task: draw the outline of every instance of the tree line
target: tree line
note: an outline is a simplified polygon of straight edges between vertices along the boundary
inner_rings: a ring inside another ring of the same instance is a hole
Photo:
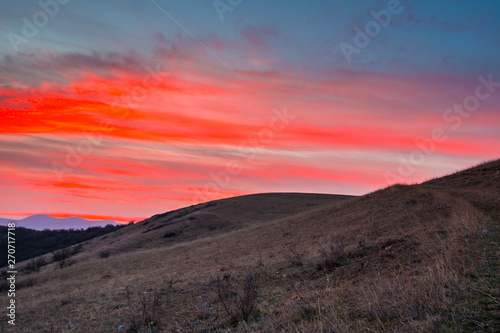
[[[84,242],[93,238],[101,236],[125,227],[125,225],[108,225],[104,227],[90,227],[86,229],[52,230],[46,229],[41,231],[20,227],[16,227],[15,234],[16,262],[20,262],[32,258],[59,250],[69,246]],[[7,227],[0,226],[0,247],[3,253],[7,253]],[[0,267],[7,266],[7,255],[0,257]]]

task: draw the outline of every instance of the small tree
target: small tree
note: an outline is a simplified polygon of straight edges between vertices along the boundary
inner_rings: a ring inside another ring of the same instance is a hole
[[[52,253],[54,262],[55,261],[58,262],[59,266],[61,269],[67,266],[68,264],[68,260],[71,255],[71,253],[70,248],[65,248],[56,251]]]

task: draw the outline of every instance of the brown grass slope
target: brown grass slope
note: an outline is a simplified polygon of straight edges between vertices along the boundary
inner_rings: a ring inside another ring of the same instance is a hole
[[[119,329],[130,332],[331,332],[495,332],[499,331],[498,254],[499,227],[500,161],[493,161],[459,173],[417,185],[408,186],[398,185],[363,196],[340,200],[322,196],[303,198],[298,194],[286,199],[272,193],[263,201],[254,196],[227,199],[175,217],[178,212],[157,215],[138,225],[118,231],[114,237],[88,242],[74,258],[75,264],[61,270],[50,264],[37,273],[19,277],[17,332],[114,332]],[[189,229],[190,222],[212,231],[223,230],[203,237],[196,233],[189,237],[176,232]],[[112,250],[111,257],[100,259],[97,253],[106,248]],[[14,331],[3,322],[2,331]],[[275,215],[269,212],[275,209],[281,212]],[[136,251],[123,251],[128,247]],[[176,234],[165,238],[169,232]]]
[[[267,222],[310,211],[334,202],[353,198],[353,196],[343,195],[314,194],[300,193],[266,193],[241,196],[213,201],[155,215],[145,220],[118,231],[82,244],[78,249],[83,255],[97,251],[108,251],[112,253],[121,253],[129,251],[169,246],[202,238],[211,237],[253,225]]]
[[[487,163],[483,163],[477,166],[440,178],[434,179],[424,183],[423,186],[433,189],[445,189],[454,195],[462,197],[471,202],[480,208],[484,209],[497,216],[500,215],[500,184],[500,160],[496,160]]]

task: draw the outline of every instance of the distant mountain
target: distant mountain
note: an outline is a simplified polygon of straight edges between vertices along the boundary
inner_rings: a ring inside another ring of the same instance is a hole
[[[38,230],[51,229],[51,230],[74,229],[86,229],[91,227],[111,225],[115,226],[120,224],[113,221],[99,220],[87,220],[76,216],[64,218],[57,218],[43,214],[36,214],[20,220],[16,220],[0,218],[0,226],[5,226],[12,221],[15,222],[17,227],[23,227]]]

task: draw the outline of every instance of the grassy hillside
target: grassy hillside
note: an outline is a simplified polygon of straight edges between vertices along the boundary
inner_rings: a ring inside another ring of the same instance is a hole
[[[176,210],[157,215],[128,227],[124,230],[101,237],[96,238],[83,244],[82,253],[94,256],[96,251],[108,251],[112,253],[122,253],[130,251],[169,246],[203,238],[212,237],[259,224],[264,224],[297,214],[303,214],[325,206],[335,202],[353,198],[352,196],[338,195],[292,193],[268,193],[243,196],[213,201]]]
[[[154,216],[145,221],[82,244],[80,252],[72,258],[76,264],[61,269],[52,264],[33,274],[18,277],[19,289],[17,294],[18,314],[16,332],[221,332],[383,332],[496,332],[500,330],[498,249],[500,212],[500,161],[494,161],[453,175],[412,186],[398,185],[360,197],[292,194],[266,194],[226,199]],[[3,321],[1,331],[11,330]]]

